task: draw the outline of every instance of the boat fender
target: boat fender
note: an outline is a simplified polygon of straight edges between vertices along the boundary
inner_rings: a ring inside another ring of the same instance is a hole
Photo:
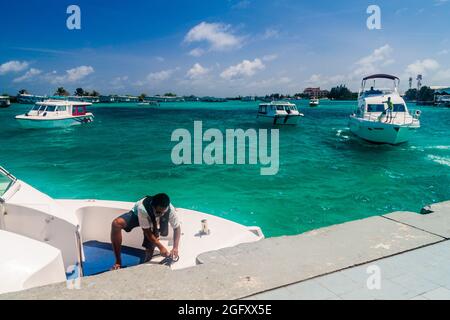
[[[415,113],[415,115],[417,118],[421,116],[422,113],[421,110],[416,110]]]
[[[42,116],[45,117],[47,114],[47,112],[44,112]]]

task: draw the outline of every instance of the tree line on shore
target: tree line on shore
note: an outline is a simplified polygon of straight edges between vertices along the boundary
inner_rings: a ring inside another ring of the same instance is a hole
[[[424,85],[420,90],[412,89],[407,90],[404,95],[405,100],[410,101],[430,102],[434,100],[434,90]],[[353,92],[346,87],[347,86],[342,84],[332,88],[325,97],[331,100],[356,100],[359,93]],[[264,99],[271,100],[296,99],[302,98],[303,99],[308,99],[312,97],[308,94],[304,93],[299,93],[292,95],[286,94],[275,93],[264,96]],[[97,90],[87,91],[81,88],[77,88],[74,93],[73,96],[98,97],[101,95]],[[55,96],[70,96],[70,93],[63,87],[58,87],[54,93]],[[162,95],[163,97],[178,97],[175,93],[169,92]],[[139,95],[139,100],[144,100],[148,95],[144,93]],[[27,89],[23,89],[18,92],[20,94],[28,94]],[[226,99],[230,100],[242,100],[241,96]],[[15,97],[5,93],[4,96],[10,96],[13,101]],[[160,97],[161,95],[155,95]]]

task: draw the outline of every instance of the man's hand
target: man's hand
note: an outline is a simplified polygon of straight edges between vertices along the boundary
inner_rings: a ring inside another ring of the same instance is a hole
[[[170,256],[173,260],[177,260],[179,256],[178,253],[178,248],[173,248],[171,252],[170,251]]]
[[[159,247],[161,256],[165,257],[166,258],[170,256],[171,254],[163,245],[160,249]]]

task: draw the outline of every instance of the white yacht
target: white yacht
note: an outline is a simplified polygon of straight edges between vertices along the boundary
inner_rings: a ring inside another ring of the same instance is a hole
[[[317,98],[314,98],[310,99],[309,103],[310,107],[318,107],[320,103],[320,100]]]
[[[0,253],[0,293],[12,292],[53,283],[66,281],[70,284],[76,282],[80,277],[93,275],[109,271],[115,262],[110,241],[110,229],[113,219],[133,208],[134,203],[96,200],[64,200],[54,199],[15,177],[0,166]],[[197,257],[203,253],[237,245],[261,240],[265,237],[259,227],[247,227],[228,220],[197,211],[177,208],[182,230],[179,260],[169,266],[173,271],[198,265]],[[123,233],[122,262],[125,267],[131,267],[142,263],[145,252],[141,248],[143,233],[136,227],[131,233]],[[161,242],[169,249],[173,244],[173,233],[171,229],[167,237],[161,237]],[[154,260],[144,266],[149,268],[164,261],[156,248]]]
[[[421,112],[417,110],[411,115],[404,100],[399,94],[398,90],[400,79],[394,76],[385,74],[377,74],[366,77],[362,80],[362,84],[358,99],[358,107],[355,113],[350,116],[349,126],[352,133],[361,138],[370,142],[396,145],[408,141],[411,133],[420,127],[420,116]],[[387,80],[393,80],[393,88],[389,89],[376,89],[376,80]],[[368,80],[373,80],[373,86],[368,90],[366,86]],[[388,104],[392,104],[392,108],[388,108]]]
[[[0,108],[6,108],[10,106],[10,100],[9,96],[0,96]]]
[[[92,122],[94,118],[93,114],[86,111],[86,107],[91,105],[91,103],[74,101],[48,100],[41,102],[37,102],[30,111],[25,114],[19,115],[15,117],[23,128],[63,128],[75,125]]]
[[[295,104],[287,102],[274,102],[260,104],[257,116],[258,121],[269,124],[278,125],[297,125],[300,118],[304,116],[303,114],[299,112]]]

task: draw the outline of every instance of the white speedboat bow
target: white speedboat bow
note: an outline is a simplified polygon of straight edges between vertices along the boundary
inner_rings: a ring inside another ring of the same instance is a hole
[[[115,262],[110,239],[111,222],[120,215],[131,210],[135,203],[97,200],[56,200],[11,175],[4,169],[0,167],[0,253],[0,293],[22,290],[33,287],[68,280],[73,281],[82,276],[89,276],[109,271]],[[173,270],[197,266],[197,257],[202,253],[240,244],[257,241],[265,237],[259,227],[247,227],[225,219],[196,211],[178,208],[178,214],[181,224],[182,233],[179,250],[179,260],[169,266]],[[124,267],[131,267],[142,263],[145,253],[142,247],[143,234],[139,227],[128,233],[123,232],[122,262]],[[170,249],[173,244],[173,231],[170,229],[169,236],[160,238],[163,245]],[[147,267],[161,263],[163,258],[156,255]]]
[[[404,100],[398,92],[399,78],[391,75],[380,74],[364,77],[358,99],[358,107],[354,114],[350,115],[349,125],[351,132],[362,139],[375,143],[388,144],[397,145],[408,141],[412,132],[420,127],[420,111],[416,111],[411,114]],[[394,89],[375,89],[375,79],[386,79],[394,81]],[[374,85],[370,90],[366,89],[366,82],[369,80],[374,80]]]
[[[86,107],[91,105],[91,103],[70,101],[52,100],[48,100],[41,102],[37,102],[30,111],[25,114],[14,117],[19,121],[20,125],[25,128],[64,128],[85,123],[89,123],[93,121],[94,117],[92,113],[86,111]]]
[[[297,125],[300,118],[304,116],[303,114],[299,112],[295,104],[287,102],[273,102],[267,103],[260,104],[257,116],[258,121],[269,124],[276,125]]]

